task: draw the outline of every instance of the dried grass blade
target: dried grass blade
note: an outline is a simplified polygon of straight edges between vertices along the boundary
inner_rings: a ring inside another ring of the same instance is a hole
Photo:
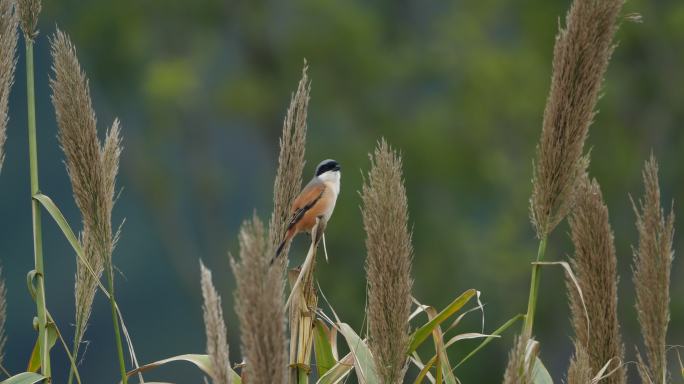
[[[411,341],[407,353],[410,354],[429,337],[435,327],[439,325],[458,311],[474,296],[475,296],[477,291],[473,289],[469,289],[458,297],[443,310],[427,323],[415,331],[411,336]]]
[[[558,261],[556,262],[533,262],[532,265],[538,265],[542,266],[547,265],[558,265],[562,266],[565,272],[568,277],[573,283],[577,291],[581,301],[586,319],[587,323],[587,332],[589,335],[590,325],[590,321],[586,304],[580,285],[570,266],[567,262]]]

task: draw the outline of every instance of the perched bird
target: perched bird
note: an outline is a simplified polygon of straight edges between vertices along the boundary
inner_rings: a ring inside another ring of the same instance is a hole
[[[317,245],[332,214],[340,191],[341,167],[335,160],[329,159],[321,162],[317,167],[313,178],[303,189],[295,199],[291,208],[291,217],[282,241],[277,249],[274,260],[280,255],[285,245],[289,243],[298,233],[303,232],[311,233],[319,218],[319,227],[316,232],[316,238],[311,240]]]

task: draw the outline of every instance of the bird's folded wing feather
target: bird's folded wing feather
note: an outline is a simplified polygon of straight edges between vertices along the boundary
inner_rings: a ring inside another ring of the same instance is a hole
[[[309,210],[322,198],[326,188],[325,184],[322,183],[318,184],[310,184],[306,186],[295,200],[292,211],[293,211],[291,219],[288,225],[288,230],[298,223]]]

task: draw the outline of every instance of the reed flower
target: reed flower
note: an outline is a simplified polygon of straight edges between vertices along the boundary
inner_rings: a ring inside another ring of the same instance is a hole
[[[646,361],[639,352],[639,372],[643,382],[663,384],[667,381],[666,350],[666,336],[670,317],[669,308],[670,299],[669,292],[671,266],[673,259],[674,214],[665,215],[660,203],[660,189],[658,179],[658,163],[652,154],[643,169],[644,193],[638,204],[633,204],[636,216],[636,225],[639,237],[638,246],[634,250],[633,279],[636,291],[636,306],[639,323],[645,346]]]
[[[584,384],[591,383],[594,375],[591,373],[595,372],[592,367],[592,363],[589,356],[582,344],[576,342],[575,343],[575,353],[569,365],[567,377],[567,384]]]
[[[38,17],[42,8],[42,4],[40,0],[17,0],[17,4],[21,26],[23,32],[26,40],[33,41],[38,34],[37,26],[38,22]]]
[[[503,380],[503,384],[532,384],[532,375],[538,344],[523,333],[515,338],[514,345],[509,354],[509,358]]]
[[[8,106],[10,91],[14,78],[14,72],[16,65],[17,27],[18,20],[12,0],[0,0],[0,170],[1,172],[4,159],[4,144],[6,140],[6,129],[9,117],[8,114]]]
[[[293,95],[284,121],[280,141],[280,149],[277,172],[274,182],[274,208],[269,225],[269,241],[274,250],[279,245],[281,241],[291,215],[290,208],[301,187],[304,165],[307,125],[307,110],[310,97],[310,81],[307,74],[308,66],[305,60],[300,81],[296,91]],[[290,246],[286,244],[282,254],[287,255]],[[283,259],[288,259],[286,255]]]
[[[4,279],[2,277],[2,270],[0,267],[0,366],[2,366],[4,358],[4,347],[6,342],[5,329],[6,317],[7,313],[6,308],[6,291]]]
[[[229,350],[227,339],[227,332],[222,310],[221,302],[221,298],[218,294],[212,282],[212,273],[200,260],[202,294],[204,303],[203,306],[203,314],[207,343],[207,353],[212,364],[212,372],[211,377],[214,384],[230,384],[232,379],[230,371]]]
[[[540,239],[545,238],[567,214],[572,204],[576,179],[584,173],[588,162],[583,153],[588,130],[593,118],[604,75],[613,50],[613,37],[617,29],[616,21],[624,0],[575,0],[566,18],[566,28],[560,30],[555,42],[551,86],[544,114],[542,131],[537,150],[533,181],[533,190],[530,203],[531,220]]]
[[[285,312],[283,304],[284,280],[280,268],[270,268],[270,261],[273,255],[274,247],[268,238],[262,222],[255,216],[243,224],[239,236],[240,251],[238,260],[231,258],[231,264],[236,281],[235,308],[240,322],[242,353],[246,363],[244,373],[252,384],[283,384],[287,382],[287,373],[288,357],[286,351],[287,344],[285,333]]]
[[[58,136],[60,144],[65,154],[67,171],[71,182],[74,198],[82,216],[83,226],[80,239],[86,260],[97,276],[93,276],[80,259],[78,260],[75,285],[76,311],[75,352],[83,337],[91,311],[98,280],[105,268],[109,277],[113,279],[112,253],[118,236],[112,232],[111,214],[115,199],[115,182],[118,171],[121,144],[119,123],[116,119],[108,132],[102,145],[98,139],[95,113],[93,108],[87,79],[79,64],[74,47],[66,34],[59,30],[51,40],[54,77],[49,81],[53,92],[52,98],[59,127]]]
[[[579,372],[584,370],[585,361],[576,360],[586,358],[590,365],[590,372],[596,373],[610,360],[616,358],[624,362],[624,348],[617,316],[617,262],[613,232],[610,225],[608,209],[603,200],[599,184],[595,180],[590,181],[586,174],[578,180],[579,185],[576,191],[574,208],[569,219],[572,240],[575,252],[570,261],[583,296],[587,311],[573,282],[567,281],[572,317],[572,324],[576,339],[575,369]],[[604,380],[605,384],[626,384],[626,371],[622,365],[614,373]]]
[[[409,320],[411,305],[411,290],[412,286],[411,269],[413,250],[410,232],[408,226],[408,212],[406,192],[403,182],[401,157],[382,139],[371,157],[371,168],[362,188],[361,197],[363,202],[362,213],[366,237],[367,256],[366,261],[366,270],[368,283],[368,298],[369,342],[378,373],[383,383],[390,384],[401,383],[407,367],[406,351],[409,341]]]

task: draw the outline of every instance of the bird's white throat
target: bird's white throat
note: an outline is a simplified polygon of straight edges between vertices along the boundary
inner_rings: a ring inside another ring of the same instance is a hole
[[[336,195],[340,194],[339,193],[340,189],[341,171],[327,171],[316,177],[322,181],[332,186]]]

